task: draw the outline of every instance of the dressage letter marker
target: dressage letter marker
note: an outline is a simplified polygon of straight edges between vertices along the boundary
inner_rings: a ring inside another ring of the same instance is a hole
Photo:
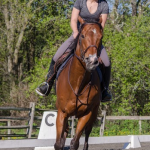
[[[51,127],[54,126],[54,123],[49,123],[48,120],[50,116],[53,117],[55,117],[55,115],[51,113],[52,114],[48,114],[45,119],[45,121],[46,125]],[[50,121],[51,121],[51,120],[50,119]]]
[[[57,112],[53,112],[47,111],[45,112],[44,112],[41,125],[38,137],[38,139],[56,139],[56,122]],[[54,147],[35,147],[35,149],[33,150],[54,150]]]

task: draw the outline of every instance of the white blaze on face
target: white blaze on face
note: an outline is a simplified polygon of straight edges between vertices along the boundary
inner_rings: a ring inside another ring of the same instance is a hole
[[[92,30],[95,35],[97,31],[96,30],[96,29],[94,29]]]
[[[89,54],[89,57],[85,58],[85,61],[87,70],[91,71],[95,69],[99,64],[97,57],[97,56],[96,52],[95,54],[91,55],[93,54]]]
[[[97,57],[97,55],[95,54],[91,55],[91,53],[89,56],[90,62],[94,62]]]

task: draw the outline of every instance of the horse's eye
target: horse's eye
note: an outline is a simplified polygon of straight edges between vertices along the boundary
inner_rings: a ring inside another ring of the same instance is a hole
[[[84,35],[81,35],[82,38],[84,38]]]

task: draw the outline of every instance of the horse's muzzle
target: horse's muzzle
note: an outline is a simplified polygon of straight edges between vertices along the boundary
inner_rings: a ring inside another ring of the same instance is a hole
[[[84,59],[84,61],[86,64],[86,69],[90,72],[96,69],[96,68],[99,64],[99,62],[96,54],[92,55],[90,55],[90,56]]]

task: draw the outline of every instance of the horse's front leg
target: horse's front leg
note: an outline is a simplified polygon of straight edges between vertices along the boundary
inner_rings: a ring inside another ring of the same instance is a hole
[[[91,110],[88,114],[80,118],[79,118],[76,130],[76,133],[74,137],[71,142],[70,146],[70,150],[77,150],[79,146],[79,140],[86,125],[90,119],[92,114]]]
[[[67,127],[67,123],[68,119],[67,115],[64,113],[59,109],[58,112],[56,121],[56,125],[57,133],[56,142],[54,146],[55,148],[55,150],[63,150],[64,146],[65,146],[66,134],[64,134],[65,131]]]
[[[88,142],[89,136],[92,130],[93,124],[96,120],[97,118],[98,111],[99,105],[97,105],[97,107],[93,109],[91,118],[90,119],[85,129],[85,141],[83,150],[88,150]]]

